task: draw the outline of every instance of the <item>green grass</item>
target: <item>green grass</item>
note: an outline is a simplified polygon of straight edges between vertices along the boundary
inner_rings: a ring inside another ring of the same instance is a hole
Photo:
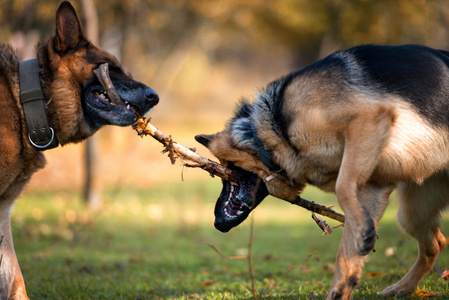
[[[176,182],[143,190],[131,188],[114,188],[107,191],[105,197],[105,209],[94,214],[84,206],[78,193],[71,192],[25,193],[15,206],[12,219],[15,247],[31,299],[252,299],[252,294],[227,271],[219,255],[207,245],[212,244],[227,256],[243,255],[248,248],[250,225],[248,221],[224,235],[213,228],[213,207],[220,190],[220,180],[207,180]],[[254,213],[254,235],[252,256],[256,288],[260,299],[325,299],[334,274],[328,269],[333,265],[342,229],[336,229],[331,236],[323,236],[307,211],[273,198],[267,198]],[[413,263],[417,254],[415,242],[400,232],[395,223],[396,204],[393,200],[381,224],[375,253],[371,254],[365,268],[365,273],[386,272],[386,275],[372,278],[363,277],[355,293],[355,299],[378,299],[378,292],[398,280]],[[448,284],[439,278],[442,270],[449,267],[449,253],[444,251],[431,273],[420,284],[421,289],[438,293],[433,299],[447,299]],[[232,272],[250,285],[247,259],[226,260]],[[303,197],[328,205],[336,205],[335,197],[309,188]],[[397,247],[396,256],[386,256],[384,252],[389,247]],[[286,272],[294,265],[299,265],[292,272]],[[447,217],[443,225],[448,225]]]

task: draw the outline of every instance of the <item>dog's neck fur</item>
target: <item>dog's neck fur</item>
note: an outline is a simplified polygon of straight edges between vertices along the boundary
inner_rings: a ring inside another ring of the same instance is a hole
[[[265,166],[269,168],[273,173],[278,173],[282,172],[283,169],[275,162],[272,155],[269,151],[265,149],[260,139],[258,138],[257,133],[257,129],[256,129],[253,121],[249,121],[250,125],[251,132],[253,136],[254,142],[257,147],[257,150],[261,159],[261,160]]]
[[[251,104],[243,99],[236,113],[235,119],[231,120],[230,127],[235,144],[240,148],[250,148],[257,152],[264,165],[273,173],[277,173],[282,172],[283,169],[275,161],[272,154],[261,139],[258,133],[259,131],[275,130],[272,128],[267,128],[270,124],[275,124],[269,120],[262,120],[256,117],[260,113],[256,110],[263,109],[261,110],[269,109],[269,107],[264,107],[263,103],[259,103],[257,101]],[[270,112],[267,116],[271,116]]]
[[[47,114],[49,123],[54,130],[60,145],[64,146],[65,144],[81,142],[95,133],[97,129],[89,127],[86,122],[80,120],[84,117],[82,111],[81,102],[74,107],[74,104],[69,102],[68,99],[81,98],[82,91],[80,86],[76,83],[70,82],[65,78],[58,81],[55,73],[62,63],[62,57],[55,51],[54,43],[54,36],[44,42],[40,42],[37,46],[37,58],[41,67],[40,72],[41,81],[43,90],[46,97],[49,101],[47,103]],[[79,110],[78,119],[73,119],[74,109]],[[61,120],[65,120],[64,124]]]
[[[59,144],[56,138],[53,128],[49,125],[46,112],[46,105],[45,96],[41,86],[39,72],[39,65],[37,59],[26,60],[19,63],[19,72],[20,100],[22,105],[23,111],[27,125],[28,133],[28,137],[31,144],[40,151],[51,149],[57,147]]]

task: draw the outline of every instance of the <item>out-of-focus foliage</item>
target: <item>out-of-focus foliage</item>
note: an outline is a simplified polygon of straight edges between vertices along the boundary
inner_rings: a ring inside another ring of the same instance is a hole
[[[196,43],[209,53],[211,59],[220,59],[229,52],[238,57],[261,49],[266,50],[274,47],[285,46],[298,56],[314,59],[326,43],[332,43],[338,47],[344,47],[364,43],[394,44],[401,43],[421,43],[444,48],[448,46],[449,2],[444,0],[294,0],[230,0],[226,1],[196,0],[118,0],[100,1],[96,0],[103,35],[111,31],[122,38],[133,42],[122,50],[129,55],[128,59],[137,58],[136,54],[150,54],[157,57],[166,55],[180,45],[190,41]],[[42,36],[50,34],[54,24],[54,13],[59,1],[53,0],[0,0],[0,37],[3,41],[18,31],[38,30]],[[72,1],[75,7],[79,8],[79,3]]]
[[[304,66],[337,50],[364,43],[387,44],[420,43],[433,47],[449,50],[449,0],[224,0],[93,0],[97,8],[100,31],[100,46],[117,56],[132,73],[136,79],[144,82],[159,93],[161,101],[151,113],[154,123],[181,142],[183,137],[188,138],[186,145],[196,145],[192,138],[197,133],[209,133],[222,129],[225,121],[231,116],[234,105],[240,96],[250,96],[253,91],[280,76]],[[22,58],[34,57],[35,43],[54,33],[55,13],[60,0],[0,0],[0,42],[12,42]],[[105,172],[107,181],[115,173],[117,182],[124,180],[119,174],[127,174],[125,178],[131,182],[142,180],[144,186],[162,176],[148,169],[160,163],[160,170],[176,173],[166,177],[179,179],[178,168],[169,168],[167,161],[160,156],[160,147],[152,141],[137,139],[130,129],[110,128],[101,131],[103,148],[102,155],[108,161],[124,160],[123,153],[133,153],[126,156],[128,169]],[[78,157],[67,150],[56,149],[45,155],[49,158],[49,166],[32,179],[62,171],[58,165],[72,164],[70,170],[78,170],[80,163],[71,157]],[[83,23],[84,17],[79,0],[72,1]],[[151,179],[137,179],[144,171]],[[72,189],[75,175],[66,184]],[[49,183],[48,179],[43,179],[39,186]],[[55,181],[54,185],[65,186],[61,181]],[[54,178],[62,178],[73,175],[65,174]]]

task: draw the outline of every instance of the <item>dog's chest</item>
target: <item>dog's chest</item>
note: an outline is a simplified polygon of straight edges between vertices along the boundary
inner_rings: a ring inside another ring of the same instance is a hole
[[[296,149],[297,157],[296,168],[292,170],[291,177],[294,177],[298,182],[307,183],[318,187],[326,191],[333,191],[335,187],[335,183],[341,163],[344,148],[341,140],[336,134],[323,132],[319,134],[309,133],[299,133],[291,137],[293,144]]]

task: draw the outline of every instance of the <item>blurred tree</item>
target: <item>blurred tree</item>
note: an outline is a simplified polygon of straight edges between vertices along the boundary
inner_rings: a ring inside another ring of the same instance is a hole
[[[111,0],[106,3],[96,0],[101,16],[100,36],[115,28],[121,37],[121,57],[125,65],[138,69],[145,60],[149,66],[146,77],[159,78],[161,68],[167,67],[166,60],[175,58],[180,49],[195,47],[205,52],[212,61],[228,59],[246,60],[257,52],[269,51],[281,47],[288,49],[296,63],[308,63],[334,50],[364,43],[390,44],[411,43],[420,43],[435,47],[448,48],[449,1],[441,0],[278,0],[219,1],[193,0]],[[32,28],[39,30],[42,36],[48,35],[53,28],[54,12],[60,0],[37,1],[33,0],[1,0],[0,15],[0,36],[3,40],[18,31],[27,32]],[[78,1],[72,1],[76,5]]]
[[[100,159],[99,150],[100,146],[98,138],[98,135],[93,135],[85,141],[84,154],[85,154],[84,159],[85,172],[84,177],[84,188],[83,195],[84,199],[92,209],[96,210],[101,208],[103,203],[102,198],[102,184],[100,176]],[[99,45],[99,28],[97,12],[93,0],[81,0],[82,8],[85,21],[84,29],[86,37],[95,45]]]
[[[110,0],[106,1],[92,0],[96,6],[100,23],[98,27],[101,45],[118,57],[138,80],[148,83],[165,99],[155,109],[160,112],[172,104],[170,111],[174,116],[179,110],[184,116],[195,111],[195,102],[210,101],[209,95],[214,95],[214,104],[210,109],[216,109],[222,99],[229,89],[234,89],[233,84],[260,76],[260,82],[286,71],[302,67],[336,50],[364,43],[387,44],[418,43],[449,50],[449,0],[249,0],[245,1],[235,0],[220,1],[206,0]],[[0,0],[0,42],[19,40],[22,46],[19,50],[22,58],[26,56],[21,49],[32,49],[37,39],[42,39],[54,33],[54,23],[55,11],[61,0]],[[102,130],[101,143],[111,143],[112,138],[117,136],[116,131]],[[83,21],[88,18],[89,12],[82,13],[82,0],[71,0]],[[185,92],[188,88],[203,92],[201,100],[194,92],[188,98]],[[201,64],[191,64],[195,60],[201,60]]]

